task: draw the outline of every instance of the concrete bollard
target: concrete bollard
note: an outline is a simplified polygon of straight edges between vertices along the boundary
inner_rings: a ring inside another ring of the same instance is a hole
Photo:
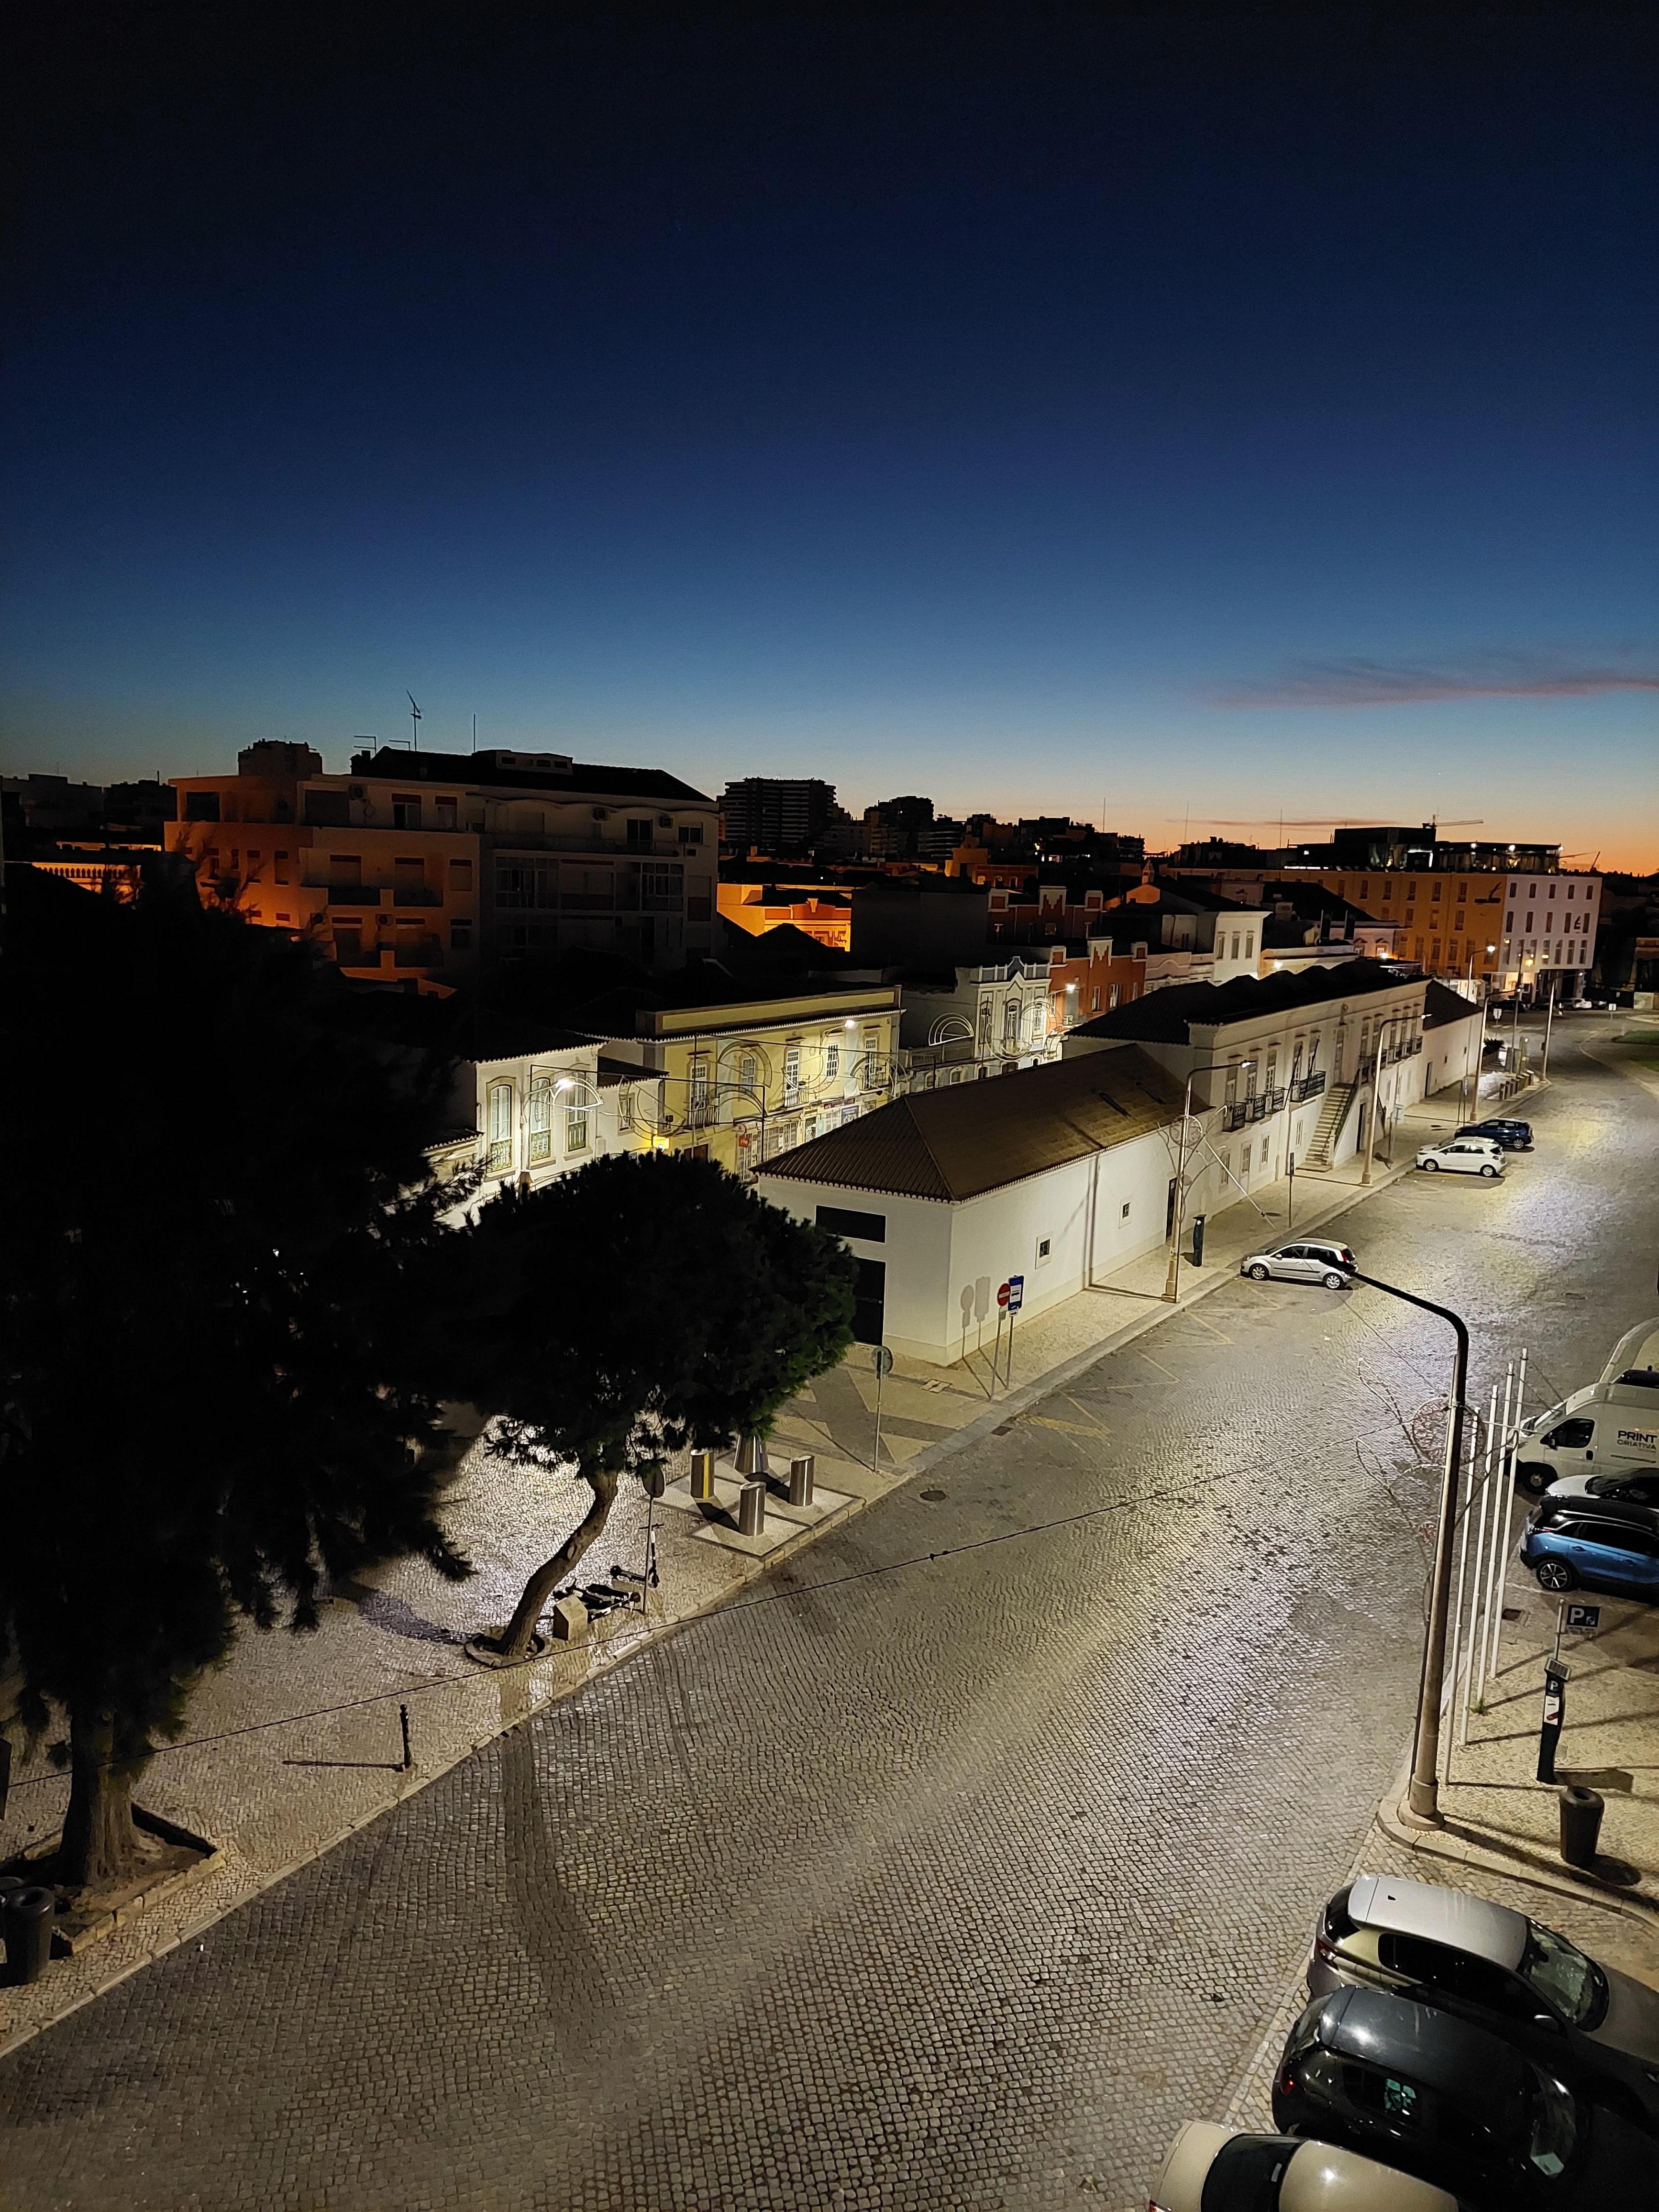
[[[586,1606],[579,1597],[572,1596],[558,1600],[545,1618],[547,1632],[553,1640],[567,1643],[585,1642],[588,1633],[589,1618]]]
[[[696,1502],[713,1502],[716,1496],[714,1483],[714,1455],[712,1450],[701,1449],[691,1452],[690,1465],[690,1487],[691,1498]]]
[[[763,1479],[746,1482],[742,1487],[739,1497],[738,1533],[747,1537],[759,1537],[764,1531],[767,1485]]]
[[[808,1454],[793,1457],[789,1462],[788,1502],[793,1506],[802,1507],[811,1505],[813,1501],[815,1467],[815,1455]]]

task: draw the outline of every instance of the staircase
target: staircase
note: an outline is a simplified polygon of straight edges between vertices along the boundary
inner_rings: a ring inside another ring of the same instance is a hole
[[[1328,1170],[1332,1154],[1360,1085],[1356,1081],[1337,1085],[1328,1090],[1307,1157],[1306,1166],[1316,1170]]]

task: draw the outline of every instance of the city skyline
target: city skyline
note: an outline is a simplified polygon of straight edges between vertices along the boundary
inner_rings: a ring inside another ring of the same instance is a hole
[[[1651,296],[1634,282],[1652,190],[1634,49],[1616,21],[1396,28],[1207,21],[1202,36],[1168,23],[960,29],[501,29],[459,73],[426,32],[375,75],[349,40],[328,60],[275,30],[251,64],[207,46],[157,70],[116,37],[96,82],[76,73],[29,124],[2,471],[10,520],[5,763],[98,776],[212,772],[258,737],[302,738],[339,763],[356,735],[398,736],[412,691],[434,749],[531,743],[667,769],[707,790],[747,774],[823,775],[851,805],[916,788],[949,811],[1065,812],[1171,843],[1240,822],[1454,819],[1631,869],[1657,860]]]

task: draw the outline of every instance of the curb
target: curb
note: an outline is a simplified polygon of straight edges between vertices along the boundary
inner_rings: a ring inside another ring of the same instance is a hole
[[[1408,1769],[1404,1767],[1377,1807],[1374,1825],[1389,1840],[1415,1853],[1519,1882],[1581,1902],[1592,1902],[1615,1911],[1659,1935],[1659,1901],[1646,1889],[1632,1891],[1601,1881],[1593,1872],[1569,1870],[1524,1844],[1487,1844],[1471,1831],[1453,1826],[1442,1828],[1421,1827],[1401,1814]]]

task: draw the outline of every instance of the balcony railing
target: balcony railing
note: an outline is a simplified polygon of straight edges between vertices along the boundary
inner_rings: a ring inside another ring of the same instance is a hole
[[[1323,1093],[1327,1084],[1327,1074],[1323,1070],[1291,1082],[1289,1087],[1291,1099],[1294,1103],[1301,1103]]]
[[[424,908],[441,907],[443,903],[442,894],[425,885],[399,885],[394,889],[392,903],[398,908]]]

